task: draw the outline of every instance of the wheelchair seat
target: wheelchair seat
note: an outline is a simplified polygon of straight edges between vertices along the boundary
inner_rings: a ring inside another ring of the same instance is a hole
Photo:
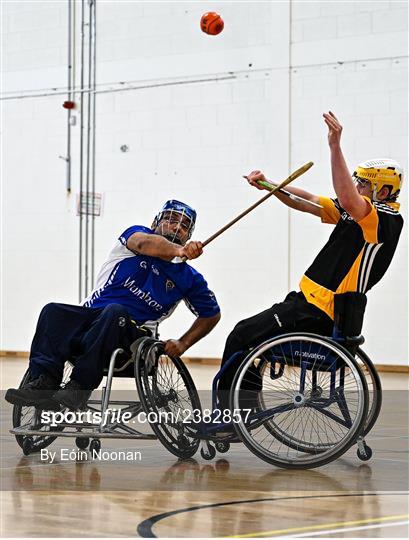
[[[285,363],[286,365],[299,368],[303,366],[307,369],[322,372],[326,372],[334,369],[338,369],[344,365],[344,361],[340,360],[337,353],[329,348],[323,349],[322,344],[313,343],[307,350],[303,349],[302,344],[297,348],[297,340],[293,342],[281,345],[266,352],[261,355],[263,360],[271,362],[273,373],[275,370],[273,366],[277,363]],[[354,336],[340,336],[334,331],[333,337],[323,336],[323,340],[330,340],[335,342],[342,346],[354,356],[357,349],[365,340],[362,335]]]

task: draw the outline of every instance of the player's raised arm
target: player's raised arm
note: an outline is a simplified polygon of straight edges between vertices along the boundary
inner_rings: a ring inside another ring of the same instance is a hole
[[[323,114],[325,122],[328,127],[328,143],[330,148],[331,158],[331,165],[333,185],[340,205],[355,221],[359,221],[369,214],[371,207],[368,201],[363,198],[363,195],[370,195],[370,193],[361,192],[357,189],[346,164],[341,147],[341,142],[342,126],[334,114],[330,111]]]

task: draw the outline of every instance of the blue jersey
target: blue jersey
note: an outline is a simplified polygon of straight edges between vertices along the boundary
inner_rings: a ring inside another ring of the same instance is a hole
[[[198,317],[210,317],[216,315],[220,310],[215,296],[200,273],[184,262],[174,263],[163,260],[159,258],[135,253],[127,248],[127,239],[135,233],[140,232],[148,234],[155,234],[152,230],[143,226],[136,225],[127,229],[119,238],[109,255],[108,259],[103,265],[97,278],[96,287],[84,302],[84,306],[94,308],[100,308],[112,303],[118,303],[124,306],[134,320],[141,324],[150,321],[161,321],[172,313],[180,301],[184,300],[189,309]]]

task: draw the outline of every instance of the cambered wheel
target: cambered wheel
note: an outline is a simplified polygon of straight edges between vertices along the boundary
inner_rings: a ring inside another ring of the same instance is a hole
[[[381,381],[376,369],[370,358],[368,356],[361,348],[358,348],[355,357],[361,370],[365,377],[367,383],[369,400],[367,416],[363,433],[365,437],[372,429],[378,418],[382,404],[382,390]]]
[[[172,453],[182,459],[191,458],[196,452],[199,445],[199,439],[195,434],[197,425],[186,422],[190,415],[191,420],[194,416],[194,410],[201,414],[201,405],[199,397],[191,376],[180,358],[167,356],[164,351],[162,342],[152,340],[136,359],[135,366],[135,376],[140,400],[145,413],[155,417],[150,423],[153,430],[162,444]]]
[[[45,425],[41,423],[41,410],[31,406],[13,405],[12,419],[13,427],[25,427],[28,429],[34,429],[44,431],[45,435],[43,436],[29,436],[31,448],[29,453],[33,453],[38,452],[47,447],[56,439],[56,436],[46,436],[47,431],[63,431],[64,428],[60,426],[55,426]],[[72,365],[67,362],[64,372],[63,383],[67,382],[70,376],[72,369]],[[22,435],[15,435],[16,440],[25,454],[24,447],[25,440],[29,437]],[[19,386],[19,389],[30,380],[30,373],[28,368]]]
[[[355,358],[366,380],[368,391],[368,411],[362,436],[365,437],[371,430],[376,422],[380,412],[382,404],[382,388],[380,378],[374,365],[371,360],[361,348],[358,348],[355,354]],[[295,441],[287,436],[286,432],[282,430],[273,420],[265,424],[266,429],[270,431],[276,438],[291,448],[313,454],[326,449],[326,445],[321,448],[317,445],[311,448],[300,440]],[[311,390],[311,397],[321,397],[323,391],[320,386],[316,386],[313,392]]]
[[[235,426],[241,439],[252,452],[262,459],[274,465],[286,468],[309,468],[321,466],[341,456],[356,440],[363,428],[367,416],[368,402],[368,392],[365,378],[355,359],[343,348],[330,340],[314,334],[295,333],[273,338],[260,345],[244,359],[233,381],[230,405],[232,409],[241,409],[240,396],[252,394],[257,397],[257,406],[246,422],[243,416]]]

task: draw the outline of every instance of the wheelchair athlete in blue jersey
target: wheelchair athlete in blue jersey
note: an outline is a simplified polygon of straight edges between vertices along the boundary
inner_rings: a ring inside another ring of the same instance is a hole
[[[16,405],[43,407],[53,403],[76,410],[85,405],[93,389],[98,388],[103,376],[103,370],[115,348],[121,347],[127,350],[132,342],[139,337],[150,335],[148,323],[158,323],[170,315],[182,299],[197,318],[191,326],[179,339],[170,339],[164,342],[165,352],[171,356],[180,356],[191,346],[209,333],[220,320],[220,310],[216,299],[202,275],[182,260],[198,258],[202,253],[202,243],[197,241],[189,241],[195,226],[196,211],[186,204],[175,200],[168,200],[155,218],[151,228],[136,225],[129,228],[122,233],[102,267],[94,290],[81,306],[53,303],[47,304],[41,312],[31,347],[29,368],[31,380],[17,389],[8,389],[5,400]],[[75,364],[69,382],[60,389],[65,362],[75,356]],[[171,262],[176,258],[180,258],[179,263]]]

